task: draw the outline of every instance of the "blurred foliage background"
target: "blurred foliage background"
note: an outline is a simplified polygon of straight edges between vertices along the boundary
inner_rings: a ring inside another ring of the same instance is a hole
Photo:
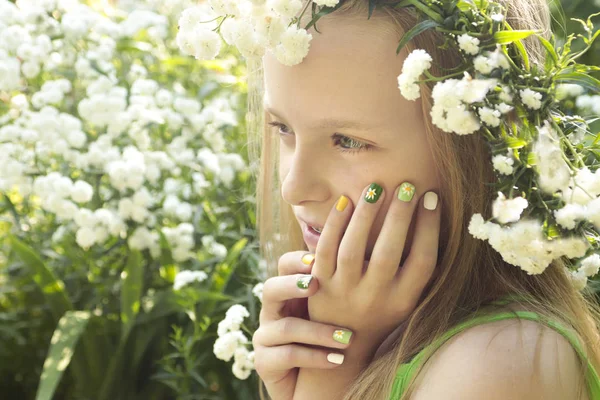
[[[0,398],[5,399],[258,399],[256,373],[243,377],[230,363],[216,358],[213,346],[219,335],[217,324],[232,305],[242,304],[249,310],[248,321],[239,327],[249,338],[256,327],[260,301],[255,288],[265,278],[264,265],[258,256],[255,230],[254,187],[245,147],[246,82],[244,60],[231,48],[222,60],[201,63],[180,54],[174,41],[180,12],[195,2],[186,0],[160,1],[155,0],[89,1],[89,10],[71,14],[87,24],[98,14],[110,19],[101,29],[111,40],[103,40],[75,21],[60,25],[65,12],[51,11],[53,0],[25,2],[47,9],[42,16],[30,11],[26,18],[59,45],[61,57],[22,50],[21,59],[32,60],[22,72],[26,86],[10,81],[10,66],[0,76],[0,153]],[[554,30],[559,38],[582,27],[569,18],[584,19],[600,10],[600,0],[565,0],[553,4]],[[204,272],[205,277],[176,289],[176,278],[181,271]],[[0,63],[10,61],[10,40],[20,41],[18,30],[3,38],[6,54],[0,53]],[[600,41],[585,56],[584,63],[600,65]],[[14,126],[28,129],[19,135],[19,146],[8,147],[6,137],[15,133]],[[8,8],[0,6],[0,32],[7,30]],[[69,125],[75,133],[65,136],[59,128]],[[135,173],[145,176],[142,183],[130,179]],[[133,156],[139,163],[129,163],[125,156]],[[18,180],[19,175],[35,178]]]

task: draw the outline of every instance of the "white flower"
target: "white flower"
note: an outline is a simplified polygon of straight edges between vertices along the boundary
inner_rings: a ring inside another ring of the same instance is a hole
[[[585,90],[581,85],[575,84],[558,84],[556,87],[556,96],[557,100],[563,100],[570,97],[577,97],[583,94]]]
[[[571,176],[571,172],[569,167],[563,159],[563,152],[560,147],[557,135],[548,122],[549,121],[545,121],[544,126],[536,127],[539,133],[537,141],[533,144],[533,153],[535,154],[537,163],[536,167],[538,174],[538,182],[541,189],[547,193],[552,194],[559,190],[563,190],[568,186]]]
[[[234,322],[235,323],[241,324],[244,318],[249,316],[250,315],[248,311],[244,306],[239,304],[235,304],[228,309],[226,313],[226,319],[228,319]]]
[[[494,107],[502,114],[506,114],[514,109],[513,108],[513,107],[505,103],[501,103],[499,104],[498,104]]]
[[[398,87],[400,90],[403,97],[408,100],[411,101],[418,99],[420,96],[420,88],[418,84],[408,76],[402,74],[398,76]]]
[[[481,128],[480,121],[473,112],[467,110],[465,106],[460,106],[453,109],[448,110],[447,120],[448,128],[453,132],[459,135],[464,135],[471,134],[477,131]]]
[[[268,0],[267,4],[270,8],[278,14],[283,17],[290,18],[294,18],[301,9],[303,5],[301,0]]]
[[[542,103],[542,94],[531,89],[527,88],[519,91],[522,100],[525,105],[529,108],[533,110],[540,110]]]
[[[581,273],[588,277],[592,277],[597,275],[600,269],[600,254],[593,254],[582,261],[579,269]]]
[[[493,215],[496,220],[501,223],[504,224],[511,222],[515,222],[519,220],[522,213],[528,206],[528,201],[522,197],[518,197],[510,199],[507,199],[502,192],[498,192],[498,196],[493,205]]]
[[[252,291],[255,296],[262,302],[262,296],[263,292],[264,282],[259,282],[253,287]]]
[[[227,332],[222,336],[218,337],[213,346],[213,351],[216,357],[224,361],[230,361],[234,354],[237,348],[241,345],[248,343],[247,337],[240,331],[234,331],[232,332]]]
[[[462,50],[468,54],[473,55],[478,54],[480,41],[476,38],[469,35],[469,34],[465,33],[457,38],[459,45]]]
[[[486,75],[491,73],[495,66],[488,57],[482,55],[478,55],[473,61],[475,69],[479,72]]]
[[[489,126],[494,127],[499,127],[500,123],[501,112],[497,110],[491,109],[487,107],[483,107],[479,109],[479,114],[483,122]]]
[[[474,214],[471,219],[468,229],[470,234],[477,239],[486,240],[489,238],[488,226],[481,214]]]
[[[560,209],[554,211],[554,215],[558,224],[567,229],[574,229],[576,225],[577,220],[583,219],[585,216],[585,209],[583,206],[576,204],[568,204]]]
[[[499,99],[505,103],[512,103],[513,101],[512,91],[511,91],[510,87],[501,85],[501,91],[499,94]]]
[[[197,271],[183,270],[176,275],[174,280],[174,284],[173,286],[174,290],[178,290],[194,281],[201,282],[208,278],[208,275],[203,271]]]
[[[494,13],[490,15],[491,19],[496,22],[502,22],[504,19],[505,18],[503,14],[498,13]]]
[[[581,270],[576,270],[578,271],[570,271],[569,275],[571,279],[571,282],[573,286],[576,290],[582,291],[586,287],[588,278],[587,277]]]
[[[505,175],[509,175],[513,173],[514,169],[513,167],[514,163],[514,159],[512,157],[508,157],[503,155],[497,155],[492,158],[492,162],[495,170]]]
[[[403,96],[408,100],[415,100],[420,97],[420,89],[417,83],[420,76],[427,70],[431,68],[432,62],[432,58],[424,49],[416,49],[409,54],[404,61],[403,65],[402,72],[398,77],[398,86]]]
[[[217,14],[222,15],[237,15],[240,11],[236,2],[231,0],[209,0],[210,5]]]
[[[326,6],[331,7],[335,7],[339,2],[339,0],[314,0],[314,3],[318,5]]]
[[[312,39],[312,35],[302,28],[297,28],[297,25],[291,25],[281,36],[281,43],[271,50],[274,54],[279,62],[288,66],[292,66],[300,63],[307,55],[310,47],[310,43]]]
[[[93,195],[93,190],[92,186],[88,183],[84,181],[79,180],[74,183],[70,193],[71,197],[75,202],[80,203],[85,203],[91,200]]]
[[[86,250],[92,246],[96,241],[96,234],[94,230],[88,227],[83,227],[77,230],[76,237],[76,241],[79,246]]]

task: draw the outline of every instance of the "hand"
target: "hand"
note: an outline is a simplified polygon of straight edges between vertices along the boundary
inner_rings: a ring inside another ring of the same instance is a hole
[[[364,261],[368,236],[373,222],[382,203],[385,193],[374,203],[365,202],[366,188],[363,192],[355,213],[350,199],[342,212],[333,207],[323,229],[317,246],[312,274],[319,279],[320,290],[308,299],[308,308],[311,321],[328,323],[347,328],[354,332],[354,345],[351,351],[362,351],[358,361],[369,360],[377,348],[390,333],[412,313],[437,264],[441,206],[432,211],[424,208],[423,199],[416,196],[408,203],[398,199],[396,190],[369,261]],[[406,262],[400,266],[405,243],[414,210],[418,206],[414,237]],[[428,199],[437,204],[437,195],[431,194]]]
[[[279,259],[278,268],[280,276],[267,279],[263,288],[263,297],[258,330],[253,335],[253,343],[255,354],[254,366],[257,372],[264,382],[270,397],[275,400],[289,400],[293,398],[299,367],[330,369],[340,366],[327,360],[330,353],[341,353],[341,351],[322,349],[313,349],[301,343],[337,349],[346,349],[349,345],[334,341],[333,336],[338,327],[307,320],[307,297],[314,295],[319,289],[318,281],[314,276],[307,289],[298,288],[297,283],[298,278],[311,277],[312,263],[306,265],[300,259],[308,253],[304,251],[287,252]]]

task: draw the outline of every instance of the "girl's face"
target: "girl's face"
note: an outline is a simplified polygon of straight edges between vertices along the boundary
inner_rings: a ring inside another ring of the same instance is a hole
[[[416,187],[416,196],[421,197],[426,191],[434,190],[439,194],[436,171],[425,134],[420,101],[413,102],[405,100],[399,92],[397,80],[407,53],[395,54],[399,38],[388,24],[376,19],[375,12],[372,18],[324,17],[317,22],[318,33],[311,28],[312,39],[308,55],[300,64],[290,67],[279,63],[271,53],[264,55],[265,89],[265,108],[271,115],[273,121],[282,125],[270,128],[275,136],[281,132],[279,169],[283,198],[292,208],[301,227],[306,220],[322,227],[340,195],[345,194],[356,206],[364,188],[374,182],[382,186],[386,194],[369,236],[365,260],[369,259],[391,201],[400,201],[393,198],[395,188],[407,180]],[[412,231],[404,248],[409,251]],[[307,246],[313,253],[317,248]]]

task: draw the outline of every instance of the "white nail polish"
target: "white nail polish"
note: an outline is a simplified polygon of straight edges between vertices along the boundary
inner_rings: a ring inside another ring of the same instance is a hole
[[[343,354],[335,353],[329,353],[327,357],[328,361],[335,364],[342,364],[343,360],[344,360],[344,356]]]
[[[424,207],[429,210],[435,210],[437,207],[438,200],[438,196],[436,193],[432,192],[427,192],[424,197]]]

